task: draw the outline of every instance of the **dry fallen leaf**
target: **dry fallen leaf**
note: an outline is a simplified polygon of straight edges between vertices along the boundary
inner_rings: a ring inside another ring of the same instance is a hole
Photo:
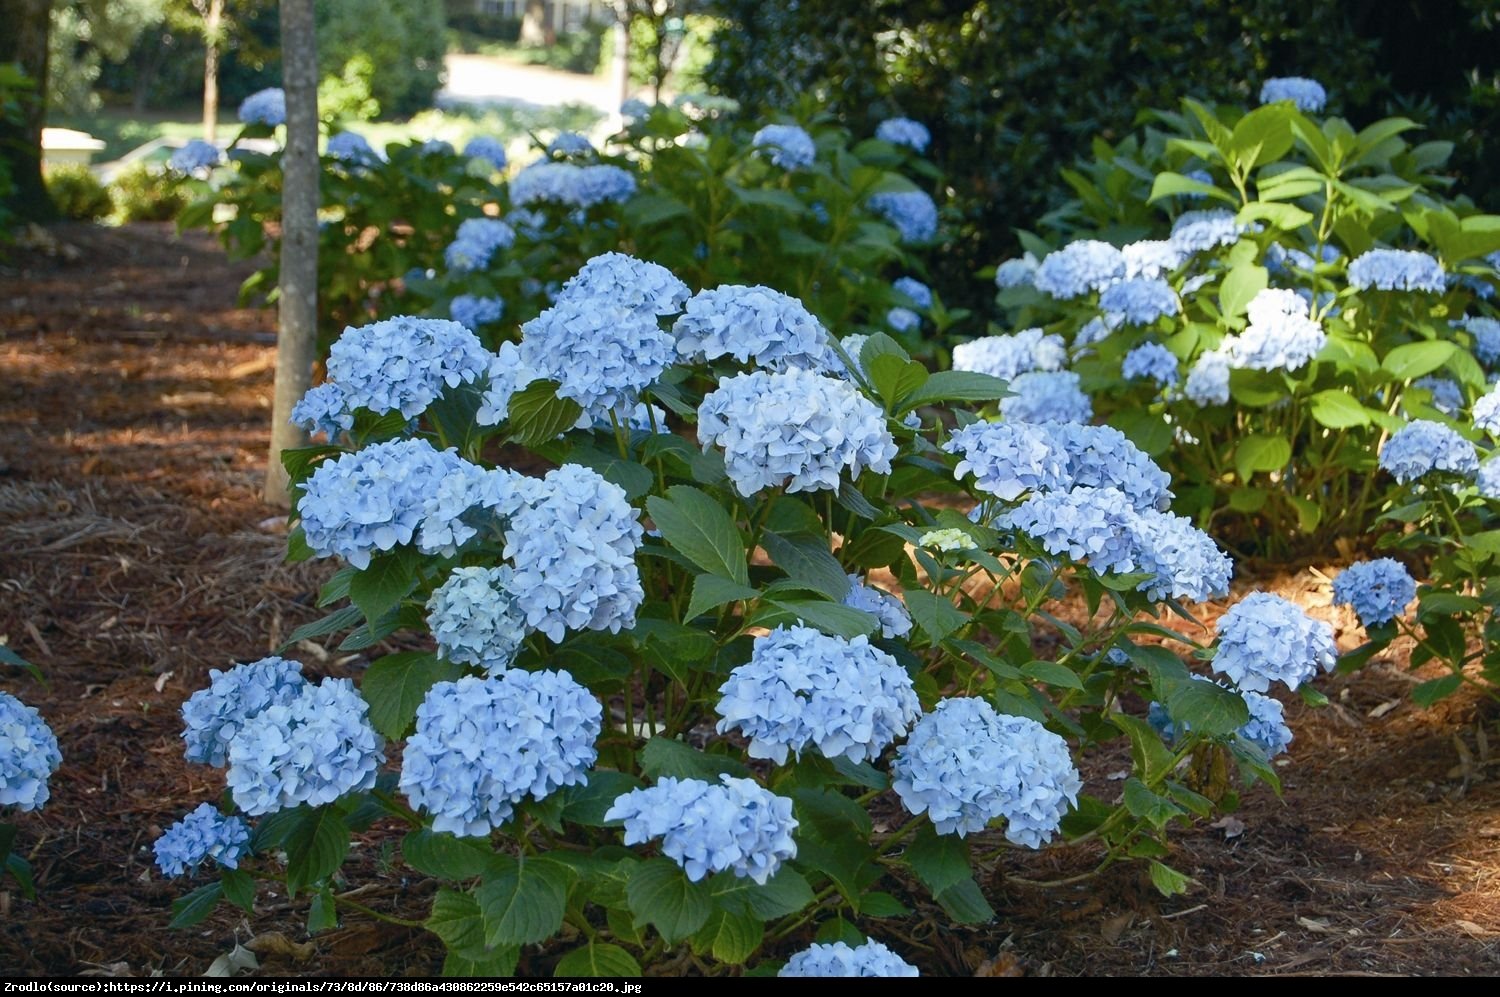
[[[1025,965],[1011,952],[1000,952],[993,958],[982,963],[974,973],[974,977],[989,977],[1020,978],[1026,975]]]

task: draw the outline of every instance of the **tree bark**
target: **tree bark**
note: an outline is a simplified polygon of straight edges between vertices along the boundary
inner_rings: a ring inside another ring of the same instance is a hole
[[[290,422],[291,410],[309,388],[316,355],[317,321],[317,257],[318,165],[317,60],[313,0],[282,0],[280,12],[284,88],[287,108],[286,143],[283,154],[282,235],[280,258],[278,347],[272,416],[271,443],[265,492],[267,502],[289,506],[288,479],[281,461],[281,451],[306,444],[306,434]]]
[[[14,189],[7,199],[7,206],[21,221],[46,221],[56,218],[56,210],[46,190],[41,171],[41,134],[45,119],[46,98],[45,88],[48,71],[48,45],[52,0],[0,0],[0,64],[16,62],[33,83],[34,89],[20,95],[21,120],[15,122],[0,116],[0,158],[7,164]]]
[[[221,30],[224,0],[209,0],[205,21],[204,35],[205,43],[203,116],[204,141],[215,143],[219,102],[218,73],[221,42]]]

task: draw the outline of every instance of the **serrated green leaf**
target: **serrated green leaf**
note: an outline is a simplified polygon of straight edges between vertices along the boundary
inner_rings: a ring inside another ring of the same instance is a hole
[[[653,858],[642,863],[632,872],[626,891],[628,906],[637,921],[653,925],[668,944],[674,944],[694,934],[706,923],[714,909],[706,883],[690,882],[681,868],[669,859]]]
[[[913,620],[928,637],[933,645],[938,645],[946,638],[966,625],[969,618],[957,609],[948,599],[923,589],[913,587],[904,593],[907,606]]]
[[[971,371],[956,371],[951,370],[934,373],[915,391],[901,399],[897,407],[898,414],[921,406],[944,402],[982,402],[997,401],[1010,395],[1007,382],[994,376]]]
[[[893,354],[882,354],[874,358],[871,364],[865,371],[879,398],[889,406],[894,404],[900,399],[920,389],[930,376],[926,367],[915,361],[904,361]]]
[[[903,863],[908,866],[934,897],[972,876],[968,846],[966,842],[955,835],[938,835],[929,824],[924,824],[902,856]]]
[[[491,948],[540,942],[549,938],[560,929],[566,910],[566,901],[571,875],[566,868],[546,858],[497,856],[474,895],[483,918],[485,943]]]
[[[1457,673],[1436,679],[1425,681],[1412,688],[1411,697],[1414,703],[1421,707],[1426,708],[1457,691],[1462,685],[1462,678]]]
[[[863,916],[879,918],[896,918],[908,916],[912,910],[891,894],[884,892],[868,892],[860,899],[860,911]]]
[[[678,485],[669,489],[668,496],[651,496],[647,503],[648,511],[666,542],[704,570],[743,585],[749,584],[745,545],[736,525],[721,505],[702,491],[688,486]]]
[[[19,886],[22,896],[29,900],[35,899],[36,893],[31,864],[21,854],[11,853],[4,858],[3,866],[16,881]]]
[[[744,887],[744,900],[750,912],[757,917],[768,920],[784,917],[803,910],[814,901],[814,892],[805,877],[791,866],[784,865],[764,884],[757,884],[747,880],[740,880]]]
[[[1116,726],[1126,733],[1131,742],[1134,768],[1146,781],[1155,781],[1167,775],[1173,765],[1173,755],[1163,744],[1160,736],[1146,721],[1124,714],[1114,714],[1108,718]]]
[[[1181,808],[1171,800],[1152,791],[1138,778],[1131,776],[1125,783],[1123,791],[1123,800],[1130,815],[1146,820],[1158,829],[1164,827],[1167,822],[1182,813]]]
[[[1236,471],[1242,481],[1248,481],[1255,472],[1265,472],[1281,470],[1290,462],[1292,455],[1291,443],[1283,437],[1260,434],[1252,434],[1242,439],[1236,447],[1234,456]]]
[[[357,606],[346,606],[325,617],[297,628],[278,649],[278,652],[286,650],[303,640],[324,636],[352,629],[361,623],[365,617]]]
[[[441,976],[449,978],[490,978],[514,976],[519,959],[520,946],[503,946],[491,949],[480,949],[462,952],[448,951],[441,969]]]
[[[248,913],[253,912],[256,885],[253,877],[242,869],[225,869],[221,871],[220,882],[223,889],[223,895],[233,904]]]
[[[484,927],[482,915],[477,902],[472,894],[443,887],[435,894],[425,927],[440,938],[450,951],[467,951],[484,948]]]
[[[1213,736],[1227,736],[1249,722],[1249,713],[1243,698],[1233,691],[1222,687],[1213,682],[1189,681],[1179,684],[1170,691],[1165,701],[1166,709],[1173,720],[1187,725],[1193,732]]]
[[[1064,665],[1053,662],[1037,660],[1021,666],[1021,672],[1028,677],[1054,687],[1080,690],[1084,688],[1081,680],[1076,672]]]
[[[169,924],[170,928],[180,929],[198,924],[208,917],[223,896],[223,887],[221,882],[214,882],[197,889],[174,901],[172,905],[173,917]]]
[[[1242,264],[1230,270],[1223,280],[1219,293],[1219,310],[1226,320],[1235,320],[1244,314],[1249,303],[1260,291],[1265,290],[1268,285],[1269,274],[1265,267],[1252,264]]]
[[[305,809],[288,834],[284,847],[288,857],[287,868],[287,888],[293,896],[306,887],[324,880],[341,866],[349,847],[349,831],[342,815],[333,805]]]
[[[432,687],[438,682],[453,681],[463,675],[461,666],[439,659],[429,652],[403,652],[381,658],[371,665],[363,678],[360,691],[369,705],[369,717],[372,724],[383,736],[391,740],[401,740],[411,730],[418,709]]]
[[[710,952],[716,961],[729,965],[741,965],[758,949],[765,934],[765,923],[759,919],[745,914],[722,910],[713,911],[707,922],[694,936],[694,950]]]
[[[1161,894],[1168,897],[1187,892],[1190,884],[1188,877],[1158,861],[1152,860],[1149,866],[1150,876],[1153,884]]]
[[[456,881],[480,877],[489,868],[496,856],[485,838],[460,838],[450,834],[423,828],[409,833],[402,841],[402,855],[406,862],[419,872],[441,879]]]
[[[1370,417],[1362,404],[1342,389],[1327,389],[1314,394],[1310,399],[1310,410],[1313,418],[1325,427],[1340,429],[1369,425]]]
[[[558,382],[538,379],[514,394],[508,403],[508,419],[512,439],[524,447],[535,447],[550,442],[577,424],[583,410],[576,401],[557,397]]]
[[[638,962],[624,949],[612,944],[592,941],[582,947],[568,952],[559,960],[553,975],[557,977],[641,977],[642,970]]]
[[[835,601],[842,601],[848,593],[850,585],[847,575],[829,548],[826,539],[808,535],[793,534],[784,536],[778,532],[767,531],[762,538],[762,544],[774,563],[792,579]]]
[[[706,573],[695,576],[690,601],[684,616],[685,620],[692,621],[702,614],[718,608],[728,603],[754,599],[761,595],[754,587],[714,574]]]
[[[330,889],[325,886],[314,895],[309,906],[306,929],[310,936],[324,931],[338,927],[336,902]]]
[[[694,778],[716,782],[722,773],[742,778],[750,775],[749,770],[739,761],[726,755],[712,754],[701,751],[681,742],[662,737],[652,737],[642,748],[639,754],[642,773],[649,779],[657,780],[663,777]]]
[[[1428,374],[1445,365],[1457,347],[1452,341],[1424,341],[1404,344],[1391,350],[1382,361],[1381,366],[1398,380],[1411,380]]]
[[[1237,202],[1234,196],[1227,192],[1221,190],[1214,185],[1170,171],[1166,171],[1156,174],[1148,199],[1148,203],[1182,195],[1211,197],[1232,204]]]
[[[880,623],[872,614],[837,603],[795,599],[775,599],[769,601],[763,609],[752,616],[751,621],[754,625],[770,627],[792,623],[805,624],[829,634],[849,639],[872,633]]]
[[[416,581],[417,558],[413,550],[403,547],[374,557],[366,568],[350,579],[349,594],[351,600],[372,624],[394,607],[413,589]]]
[[[994,920],[995,912],[989,904],[974,879],[969,877],[943,891],[934,898],[947,914],[956,922],[962,924],[983,924]]]

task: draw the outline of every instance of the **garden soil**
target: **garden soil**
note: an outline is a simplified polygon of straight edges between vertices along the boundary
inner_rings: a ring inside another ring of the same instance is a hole
[[[262,884],[253,917],[225,906],[192,930],[168,930],[171,902],[190,887],[155,872],[150,844],[172,821],[223,791],[222,772],[183,762],[178,707],[217,668],[266,655],[295,627],[317,617],[315,591],[331,570],[326,564],[283,565],[284,516],[260,499],[270,414],[273,314],[234,304],[248,266],[229,263],[209,239],[154,224],[119,228],[61,226],[33,235],[0,271],[0,630],[9,646],[46,670],[47,685],[8,673],[0,685],[42,710],[66,753],[45,810],[20,817],[17,845],[36,870],[37,899],[0,889],[0,975],[192,976],[215,972],[302,976],[434,974],[442,949],[422,931],[380,922],[345,905],[339,926],[309,939],[304,928],[308,901]],[[1229,818],[1175,834],[1170,864],[1193,878],[1187,894],[1163,899],[1137,864],[1121,864],[1078,882],[1100,859],[1088,846],[1031,853],[1005,847],[994,833],[969,838],[982,863],[981,880],[999,917],[988,927],[954,927],[920,894],[893,884],[916,913],[865,925],[928,975],[1281,975],[1492,974],[1500,972],[1500,734],[1494,709],[1465,692],[1425,710],[1406,699],[1414,679],[1399,656],[1318,683],[1332,703],[1316,710],[1283,696],[1296,741],[1279,766],[1284,791],[1253,788]],[[377,826],[358,839],[337,889],[352,903],[403,919],[421,919],[436,885],[392,862],[398,831]],[[1277,569],[1240,565],[1238,592],[1255,585],[1281,593],[1335,624],[1343,648],[1360,640],[1352,619],[1329,606],[1327,561]],[[1114,800],[1129,762],[1117,749],[1093,753],[1083,764],[1089,792]],[[313,675],[355,675],[367,660],[306,642],[293,652]],[[531,948],[521,970],[547,974],[557,953]],[[659,970],[689,975],[705,968],[686,957]],[[793,934],[769,954],[785,956],[811,939]],[[1209,626],[1223,605],[1203,605],[1197,615]]]

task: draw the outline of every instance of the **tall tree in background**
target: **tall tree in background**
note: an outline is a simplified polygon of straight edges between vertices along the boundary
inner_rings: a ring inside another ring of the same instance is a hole
[[[313,0],[283,0],[280,9],[284,90],[286,99],[286,141],[283,156],[282,228],[278,346],[272,415],[271,442],[265,493],[266,501],[283,506],[289,505],[288,479],[281,461],[281,451],[306,444],[305,432],[290,423],[291,410],[308,390],[314,361],[317,318],[317,251],[318,169],[317,51]]]
[[[46,105],[44,89],[48,68],[51,0],[0,0],[0,63],[16,63],[35,85],[35,90],[20,95],[21,113],[14,121],[0,114],[0,157],[6,164],[12,188],[9,207],[13,215],[21,220],[42,221],[55,217],[56,212],[48,195],[41,174],[41,137]]]
[[[204,140],[211,143],[215,141],[219,101],[218,76],[219,58],[223,37],[224,0],[192,0],[194,7],[204,20],[203,32],[205,44],[203,105],[203,122]]]

